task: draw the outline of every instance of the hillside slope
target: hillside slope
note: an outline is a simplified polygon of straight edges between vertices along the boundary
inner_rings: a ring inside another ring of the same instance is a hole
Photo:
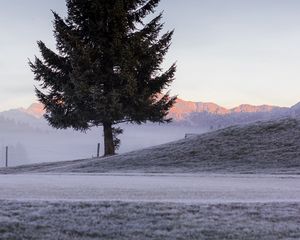
[[[0,173],[52,172],[69,172],[92,173],[121,172],[175,173],[203,173],[207,172],[214,173],[279,173],[300,174],[300,119],[283,119],[275,121],[251,124],[251,125],[232,127],[182,140],[146,149],[112,157],[64,162],[33,165],[6,169],[1,169]]]

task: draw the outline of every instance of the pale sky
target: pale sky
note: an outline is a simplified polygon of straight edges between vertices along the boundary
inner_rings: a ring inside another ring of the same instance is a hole
[[[176,28],[172,46],[166,60],[165,66],[177,61],[178,69],[175,81],[171,87],[173,94],[178,94],[182,99],[203,102],[214,102],[226,107],[233,107],[243,103],[256,104],[269,104],[283,106],[290,106],[300,101],[300,0],[162,0],[159,9],[164,11],[165,30]],[[50,9],[54,10],[63,16],[66,10],[64,0],[3,0],[0,4],[0,27],[1,31],[0,44],[0,110],[21,107],[26,107],[35,101],[33,76],[27,64],[29,58],[33,59],[34,55],[39,53],[35,42],[40,39],[53,49],[55,45],[52,23],[53,18]]]

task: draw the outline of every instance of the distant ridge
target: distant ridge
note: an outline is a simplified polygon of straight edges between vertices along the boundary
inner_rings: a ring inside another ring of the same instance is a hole
[[[195,113],[206,113],[220,115],[224,115],[236,113],[254,113],[269,112],[281,110],[287,110],[290,108],[267,105],[262,105],[258,106],[247,104],[242,104],[234,108],[230,109],[220,106],[214,103],[208,102],[197,102],[187,101],[180,99],[178,99],[174,107],[170,111],[170,116],[178,121],[186,119],[190,114]],[[300,102],[299,107],[300,109]]]
[[[232,109],[228,109],[219,105],[215,103],[209,102],[200,102],[186,101],[181,99],[177,99],[175,106],[170,110],[170,117],[171,117],[178,121],[182,120],[192,113],[200,113],[204,112],[219,115],[223,115],[235,113],[250,113],[267,112],[271,112],[275,110],[287,110],[290,108],[268,105],[261,105],[257,106],[248,104],[242,104]],[[19,110],[37,118],[41,118],[45,112],[44,107],[41,103],[33,103],[27,108],[19,108]],[[300,101],[298,104],[294,105],[291,109],[300,109]]]
[[[22,109],[22,111],[37,118],[41,118],[45,112],[43,104],[39,103],[35,103],[31,104],[27,109]]]
[[[207,112],[220,115],[228,114],[229,110],[214,103],[205,103],[199,102],[185,101],[181,99],[177,99],[177,101],[175,105],[170,111],[170,117],[171,117],[178,121],[182,120],[188,116],[190,114],[196,112]]]
[[[264,105],[256,106],[248,104],[243,104],[231,109],[226,108],[211,102],[198,102],[186,101],[178,98],[176,103],[169,113],[169,117],[173,119],[173,124],[189,127],[200,128],[205,131],[215,130],[234,125],[252,123],[258,121],[264,121],[275,120],[280,118],[300,116],[300,102],[289,108],[287,107],[281,107],[269,105]],[[0,113],[0,115],[19,122],[24,122],[34,126],[41,125],[37,122],[42,122],[43,125],[47,124],[45,119],[43,119],[43,115],[45,112],[43,105],[40,103],[33,103],[27,108],[14,109]]]

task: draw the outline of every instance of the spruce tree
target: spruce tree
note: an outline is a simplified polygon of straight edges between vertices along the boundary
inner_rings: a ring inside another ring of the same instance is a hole
[[[163,26],[161,13],[145,23],[145,17],[154,12],[160,0],[66,0],[67,10],[67,17],[64,19],[54,12],[54,34],[57,51],[50,50],[41,40],[37,42],[42,57],[36,57],[34,61],[29,63],[39,86],[35,88],[36,94],[40,102],[44,104],[46,112],[45,117],[52,126],[59,129],[71,128],[84,131],[94,126],[103,126],[105,155],[113,155],[119,142],[116,136],[123,130],[113,126],[123,122],[142,124],[148,121],[162,123],[171,121],[167,117],[169,110],[175,102],[176,97],[172,97],[165,91],[173,81],[176,68],[175,63],[166,71],[162,70],[161,65],[170,46],[173,32],[171,31],[161,34]]]

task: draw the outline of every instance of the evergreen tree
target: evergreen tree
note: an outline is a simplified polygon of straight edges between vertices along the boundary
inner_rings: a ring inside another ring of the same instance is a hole
[[[53,127],[61,129],[71,127],[76,130],[84,131],[94,126],[103,126],[104,131],[105,155],[115,154],[115,149],[119,142],[116,135],[123,132],[121,128],[114,128],[114,125],[125,122],[141,124],[147,121],[164,123],[171,121],[167,117],[168,112],[177,98],[163,92],[173,82],[176,69],[175,63],[166,72],[162,71],[161,65],[170,46],[173,30],[161,35],[160,33],[163,27],[161,22],[162,14],[160,14],[145,24],[143,18],[154,12],[160,0],[66,0],[68,12],[67,16],[64,20],[54,11],[54,34],[56,41],[57,51],[52,51],[41,41],[37,42],[41,54],[40,58],[36,57],[34,61],[29,63],[39,85],[35,90],[39,101],[44,104],[46,112],[45,117]]]

